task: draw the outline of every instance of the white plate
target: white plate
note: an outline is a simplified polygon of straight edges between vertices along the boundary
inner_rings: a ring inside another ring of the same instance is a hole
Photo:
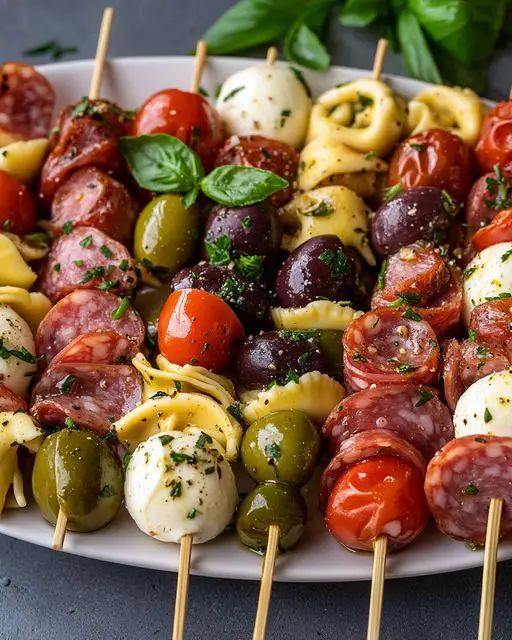
[[[371,554],[352,553],[339,546],[326,532],[319,514],[313,509],[303,537],[295,550],[278,558],[275,579],[282,581],[344,581],[369,579],[371,575]],[[107,528],[92,534],[66,534],[65,551],[88,557],[142,567],[176,571],[178,564],[179,549],[177,545],[160,543],[140,533],[124,510],[120,517]],[[104,77],[102,95],[116,101],[124,107],[136,107],[153,92],[168,87],[189,88],[193,59],[182,57],[142,57],[120,59],[108,63]],[[401,577],[453,571],[481,565],[482,553],[469,551],[464,545],[441,535],[432,528],[406,549],[390,557],[387,564],[388,577]],[[260,579],[261,558],[240,545],[232,533],[226,533],[212,542],[194,547],[191,570],[194,574],[227,578]],[[41,68],[56,88],[59,108],[87,94],[92,67],[91,60],[48,65]],[[0,532],[22,540],[46,546],[51,546],[53,528],[42,519],[34,505],[26,509],[6,511],[0,519]],[[247,66],[255,61],[235,58],[210,58],[201,84],[213,95],[216,87],[230,74]],[[341,82],[369,75],[366,71],[333,66],[326,74],[304,73],[315,95]],[[427,85],[421,82],[400,77],[386,76],[393,88],[406,97],[411,97]],[[512,558],[512,541],[500,544],[500,559]]]

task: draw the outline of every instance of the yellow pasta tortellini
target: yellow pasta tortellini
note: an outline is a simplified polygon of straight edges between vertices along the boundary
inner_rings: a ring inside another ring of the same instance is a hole
[[[31,244],[18,235],[7,232],[3,232],[3,235],[10,239],[18,250],[23,259],[27,262],[37,261],[42,259],[49,253],[50,247],[49,237],[48,240],[48,244],[45,243],[38,246]]]
[[[5,305],[9,306],[26,321],[33,333],[35,334],[39,325],[42,320],[52,307],[51,301],[43,294],[39,292],[30,292],[23,288],[11,286],[0,286],[0,305]]]
[[[476,146],[484,114],[483,106],[477,94],[470,89],[437,85],[421,91],[409,104],[406,128],[407,135],[414,135],[431,128],[442,128],[458,136],[470,146]]]
[[[37,275],[27,264],[11,239],[4,234],[0,234],[0,286],[11,286],[29,289],[37,279]]]
[[[239,424],[233,420],[227,410],[209,396],[197,393],[187,393],[174,391],[173,395],[168,395],[163,392],[157,393],[154,397],[147,400],[113,424],[120,442],[131,452],[141,443],[153,435],[171,431],[182,431],[186,433],[195,433],[199,430],[210,436],[225,452],[226,458],[231,461],[237,458],[242,436],[242,430]]]
[[[21,507],[27,506],[24,494],[22,477],[18,467],[17,450],[20,445],[27,447],[30,451],[35,452],[38,448],[43,436],[41,429],[35,425],[34,421],[29,415],[19,412],[0,412],[0,513],[5,508],[9,489],[12,485],[14,500],[9,500],[9,505]]]
[[[375,265],[375,258],[369,245],[368,236],[368,219],[369,211],[362,199],[350,190],[342,186],[323,187],[298,195],[280,210],[280,218],[285,230],[282,240],[282,247],[290,252],[312,237],[327,234],[336,234],[345,245],[354,247],[370,265]]]
[[[376,152],[383,155],[387,154],[401,137],[406,118],[406,114],[402,101],[398,99],[388,85],[377,79],[361,79],[341,85],[322,94],[313,107],[311,114],[307,140],[310,141],[323,136],[328,136],[362,152]]]
[[[341,185],[350,189],[363,198],[372,197],[377,189],[379,178],[385,177],[388,167],[387,163],[374,152],[364,153],[353,149],[339,140],[335,140],[331,136],[325,135],[315,139],[305,146],[301,153],[299,166],[298,181],[299,188],[305,192],[319,186]]]
[[[44,138],[37,138],[39,139],[16,141],[1,147],[0,148],[0,169],[8,173],[24,183],[31,183],[37,179],[45,159],[48,148],[48,139]]]
[[[276,329],[297,330],[317,329],[326,330],[337,330],[344,331],[351,322],[363,313],[359,311],[356,311],[349,306],[341,305],[335,302],[324,300],[319,300],[311,302],[303,307],[295,308],[288,308],[276,307],[271,309],[271,316]]]
[[[275,411],[294,409],[306,413],[314,422],[323,423],[331,411],[346,395],[344,386],[327,375],[316,371],[301,375],[298,382],[291,381],[282,386],[276,385],[267,390],[245,392],[241,394],[241,399],[244,404],[242,411],[245,420],[250,423]]]

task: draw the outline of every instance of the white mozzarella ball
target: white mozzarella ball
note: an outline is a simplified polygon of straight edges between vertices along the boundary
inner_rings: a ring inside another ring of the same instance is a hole
[[[470,435],[482,435],[512,436],[512,370],[508,369],[493,373],[475,382],[461,395],[455,409],[454,418],[455,436],[458,438]]]
[[[37,369],[36,363],[32,361],[35,357],[35,341],[31,330],[26,321],[9,306],[0,304],[0,341],[1,346],[0,369],[0,382],[21,397],[25,397],[33,375]]]
[[[512,294],[512,242],[503,242],[489,247],[480,252],[470,263],[464,273],[464,319],[468,326],[471,313],[474,307],[485,302],[490,298]]]
[[[311,107],[311,100],[304,85],[289,66],[265,64],[248,68],[232,75],[224,82],[217,101],[217,109],[223,119],[228,135],[259,135],[281,141],[297,148],[303,144],[306,135]]]
[[[170,432],[152,436],[137,447],[130,460],[126,470],[124,491],[127,510],[143,532],[161,541],[178,543],[185,534],[193,534],[193,543],[203,543],[214,538],[222,532],[230,522],[238,502],[238,494],[234,475],[230,465],[220,453],[205,441],[206,435],[186,435],[181,432]]]

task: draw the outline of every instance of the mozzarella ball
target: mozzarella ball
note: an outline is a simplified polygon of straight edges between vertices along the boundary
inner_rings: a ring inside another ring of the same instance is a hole
[[[475,382],[461,396],[456,406],[453,419],[455,430],[455,437],[459,438],[470,435],[483,435],[512,436],[512,368],[493,373]]]
[[[35,358],[35,341],[31,330],[26,321],[9,306],[0,304],[0,343],[1,347],[0,360],[0,382],[21,397],[25,397],[33,375],[37,369]]]
[[[186,435],[181,432],[169,432],[152,436],[137,447],[130,460],[126,470],[124,491],[127,510],[143,532],[161,541],[179,543],[184,534],[192,534],[194,543],[207,542],[221,533],[230,522],[238,502],[238,494],[234,475],[230,465],[221,454],[206,441],[212,439],[204,434]]]
[[[486,302],[488,298],[507,297],[506,294],[512,295],[512,242],[503,242],[489,247],[480,252],[470,263],[465,270],[463,278],[464,292],[464,318],[467,326],[469,323],[471,312],[475,306]]]
[[[281,141],[297,148],[303,144],[306,135],[311,107],[311,100],[305,87],[290,67],[286,66],[265,64],[248,68],[232,75],[224,82],[217,101],[217,109],[223,119],[228,135],[248,135],[255,134]]]

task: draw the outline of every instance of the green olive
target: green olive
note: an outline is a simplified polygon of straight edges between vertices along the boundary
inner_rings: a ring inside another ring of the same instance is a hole
[[[249,475],[257,482],[276,481],[299,485],[305,484],[309,479],[317,462],[320,450],[320,437],[316,428],[308,417],[302,412],[295,410],[283,410],[268,414],[252,423],[245,433],[241,448],[242,462]]]
[[[259,485],[246,496],[239,507],[236,523],[236,528],[239,539],[245,545],[257,551],[262,551],[267,547],[268,530],[271,524],[276,524],[279,528],[279,548],[283,551],[290,549],[297,544],[302,534],[306,519],[307,513],[305,502],[299,492],[289,485],[268,482]]]
[[[123,478],[120,463],[106,442],[95,433],[87,430],[65,429],[48,436],[41,446],[35,458],[32,480],[33,493],[43,517],[51,523],[55,525],[60,509],[67,516],[67,528],[72,531],[83,532],[94,531],[106,525],[114,519],[122,502],[123,492]]]
[[[153,266],[165,268],[174,274],[187,264],[194,255],[199,234],[200,218],[198,205],[193,205],[187,209],[183,207],[180,196],[176,194],[165,194],[156,198],[149,203],[140,214],[135,227],[134,244],[134,255],[139,260],[148,259]]]
[[[319,335],[318,345],[325,360],[329,375],[337,379],[343,379],[342,362],[342,332],[337,330],[320,330]]]

